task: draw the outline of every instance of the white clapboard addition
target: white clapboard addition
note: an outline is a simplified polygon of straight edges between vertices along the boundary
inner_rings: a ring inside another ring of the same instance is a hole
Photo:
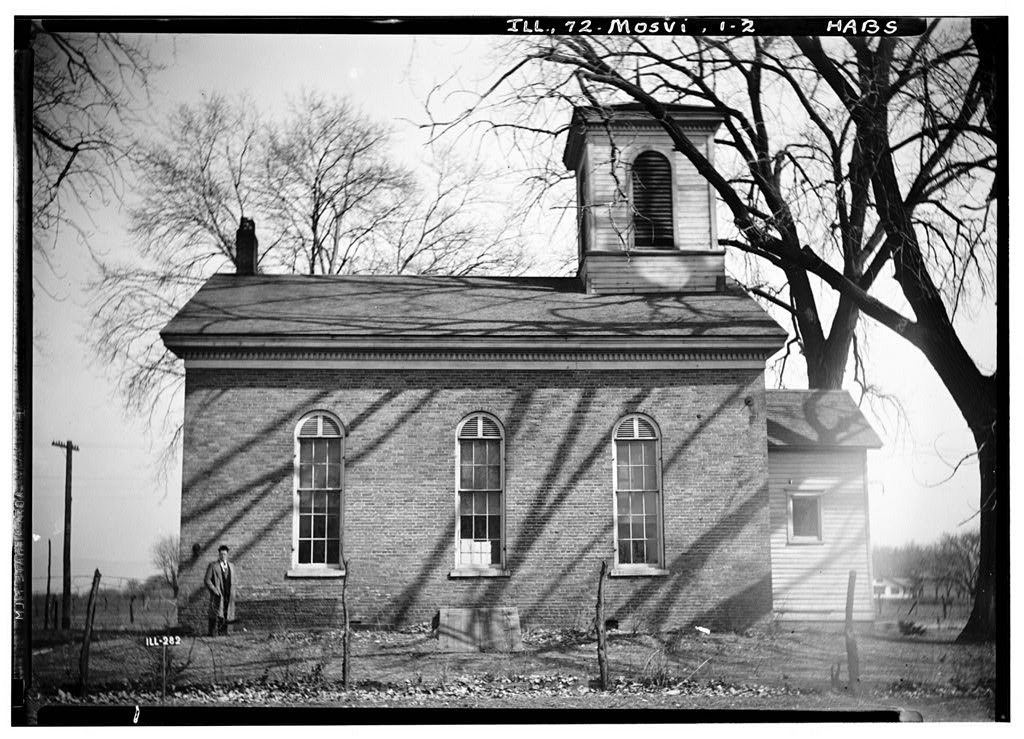
[[[866,490],[864,474],[864,452],[860,449],[817,451],[771,448],[769,454],[772,578],[774,610],[778,618],[785,620],[840,620],[844,619],[849,570],[856,570],[857,576],[853,615],[855,620],[872,620],[872,608]],[[820,541],[813,541],[813,537],[792,535],[790,497],[820,495]]]

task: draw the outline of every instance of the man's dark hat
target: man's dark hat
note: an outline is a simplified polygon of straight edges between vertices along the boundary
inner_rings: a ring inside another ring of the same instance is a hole
[[[218,552],[223,551],[230,551],[229,547],[226,545],[222,545],[218,547]]]

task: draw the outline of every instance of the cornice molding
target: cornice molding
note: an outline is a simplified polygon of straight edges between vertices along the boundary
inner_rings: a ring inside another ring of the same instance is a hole
[[[642,128],[664,130],[663,126],[660,121],[646,114],[646,116],[617,117],[606,123],[602,121],[587,121],[583,124],[588,130],[593,129],[605,131],[607,127],[611,127],[613,131],[617,129],[629,129]],[[721,124],[721,119],[711,118],[683,119],[673,117],[674,121],[681,130],[688,131],[699,131],[703,133],[714,132]]]
[[[414,351],[296,349],[197,348],[180,352],[187,369],[209,368],[230,369],[431,369],[457,370],[478,369],[574,370],[579,369],[679,369],[726,368],[763,369],[765,360],[773,352],[766,349],[667,351]]]

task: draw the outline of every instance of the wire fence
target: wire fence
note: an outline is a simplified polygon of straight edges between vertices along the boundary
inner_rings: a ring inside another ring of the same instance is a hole
[[[912,622],[930,628],[950,630],[959,630],[968,620],[972,607],[971,602],[966,600],[948,601],[945,605],[940,601],[929,599],[876,599],[876,623],[895,622]]]
[[[177,604],[169,594],[159,594],[140,592],[134,598],[125,592],[100,588],[98,593],[93,628],[97,630],[138,630],[167,629],[177,624]],[[33,593],[31,600],[31,621],[34,632],[48,627],[54,630],[61,622],[61,592],[51,593],[48,614],[45,594]],[[88,601],[88,591],[72,595],[70,611],[71,629],[83,629]]]

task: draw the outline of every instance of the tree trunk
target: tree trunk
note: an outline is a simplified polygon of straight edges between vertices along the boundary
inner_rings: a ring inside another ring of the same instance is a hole
[[[804,342],[803,349],[807,365],[808,388],[814,390],[842,390],[856,325],[861,313],[855,303],[845,296],[840,296],[840,301],[827,338],[817,344]],[[805,310],[813,306],[802,306],[797,302],[797,310]]]
[[[843,384],[852,336],[852,330],[843,337],[839,337],[834,332],[825,343],[821,345],[817,351],[805,352],[805,357],[807,368],[808,389],[815,390],[839,390],[843,389]],[[833,326],[833,332],[839,331],[838,327]]]
[[[975,437],[979,448],[978,455],[981,486],[980,491],[980,554],[977,585],[971,614],[957,641],[962,643],[994,640],[997,633],[997,572],[999,568],[998,558],[1002,536],[999,514],[1006,509],[1008,492],[997,480],[998,436],[998,426],[993,422],[990,435],[983,439],[976,433]]]

